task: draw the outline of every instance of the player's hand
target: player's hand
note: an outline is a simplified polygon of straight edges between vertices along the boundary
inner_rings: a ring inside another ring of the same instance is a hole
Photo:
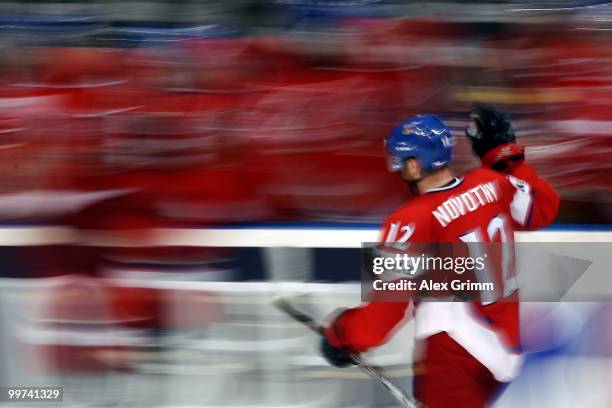
[[[327,338],[324,336],[321,342],[320,349],[323,356],[331,365],[338,367],[345,367],[357,364],[353,356],[348,350],[331,345]]]
[[[516,144],[516,138],[511,121],[506,113],[492,106],[482,104],[475,105],[470,114],[470,124],[466,130],[466,134],[471,143],[473,151],[480,157],[483,165],[493,168],[499,171],[505,171],[524,160],[524,148]]]

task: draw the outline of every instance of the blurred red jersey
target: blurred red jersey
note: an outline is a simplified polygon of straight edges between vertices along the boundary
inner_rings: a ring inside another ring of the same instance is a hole
[[[485,168],[479,168],[453,180],[445,186],[427,191],[393,213],[384,223],[381,240],[386,247],[412,243],[495,242],[507,243],[512,250],[495,258],[496,265],[490,265],[499,275],[495,293],[481,296],[480,301],[458,302],[444,301],[416,302],[414,313],[417,339],[426,339],[438,333],[446,333],[491,371],[498,381],[509,381],[516,375],[520,366],[519,310],[517,288],[514,277],[514,265],[513,234],[515,230],[536,229],[547,225],[556,217],[559,203],[558,195],[547,182],[539,178],[531,167],[523,163],[514,168],[511,175],[502,174]],[[410,302],[395,302],[373,301],[344,312],[332,327],[328,337],[337,344],[359,353],[383,343],[405,315]]]

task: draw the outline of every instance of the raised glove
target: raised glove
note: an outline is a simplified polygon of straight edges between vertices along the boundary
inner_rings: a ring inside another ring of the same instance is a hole
[[[471,143],[473,151],[480,157],[483,165],[501,171],[507,170],[524,159],[524,147],[515,144],[516,138],[511,121],[506,113],[490,105],[479,104],[481,105],[475,105],[470,114],[470,124],[466,130],[466,134]]]

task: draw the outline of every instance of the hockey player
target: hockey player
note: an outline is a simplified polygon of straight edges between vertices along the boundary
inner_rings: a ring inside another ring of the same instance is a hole
[[[489,242],[512,242],[514,230],[530,230],[544,227],[553,221],[558,211],[559,199],[553,188],[524,161],[524,148],[517,144],[511,122],[506,114],[490,106],[478,105],[470,113],[470,126],[465,130],[474,152],[479,156],[482,166],[459,177],[454,175],[448,167],[452,157],[453,137],[442,121],[433,115],[419,115],[396,126],[385,141],[391,171],[398,171],[417,196],[395,212],[384,222],[381,241],[386,245],[418,243]],[[512,269],[506,272],[497,299],[485,301],[481,298],[462,302],[429,302],[416,299],[394,302],[372,300],[357,307],[334,313],[326,327],[321,349],[324,356],[331,364],[342,367],[352,364],[351,353],[362,353],[385,342],[410,310],[414,314],[417,344],[415,360],[420,368],[414,377],[414,396],[427,407],[481,407],[489,405],[501,391],[518,373],[521,364],[518,295]],[[467,193],[470,205],[459,208],[456,199]],[[514,251],[511,260],[507,265],[513,265]],[[483,189],[490,189],[486,197]]]

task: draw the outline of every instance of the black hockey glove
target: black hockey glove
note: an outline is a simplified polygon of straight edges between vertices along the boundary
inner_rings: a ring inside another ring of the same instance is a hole
[[[338,348],[331,345],[325,335],[322,339],[320,347],[323,357],[332,365],[338,367],[346,367],[350,365],[356,365],[357,363],[351,354],[348,350],[342,348]]]
[[[475,106],[470,113],[470,124],[466,130],[466,135],[471,143],[474,153],[478,155],[485,166],[490,167],[499,171],[503,171],[509,168],[514,164],[524,159],[524,148],[515,144],[516,138],[513,127],[508,115],[504,112],[490,105],[480,104]]]

